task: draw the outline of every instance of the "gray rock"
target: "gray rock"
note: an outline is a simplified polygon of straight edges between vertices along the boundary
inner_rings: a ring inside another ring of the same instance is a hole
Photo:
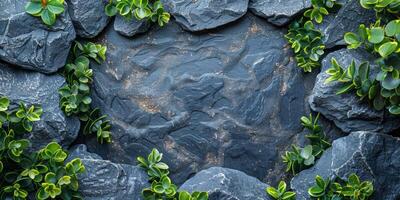
[[[337,13],[328,15],[329,16],[325,17],[323,23],[319,27],[325,36],[324,38],[324,42],[327,48],[331,48],[338,45],[344,45],[346,44],[343,39],[345,33],[350,32],[358,32],[358,28],[360,24],[366,24],[366,26],[374,22],[375,18],[375,12],[371,9],[368,10],[361,7],[359,0],[343,0],[340,2],[343,6]]]
[[[148,31],[151,26],[151,24],[149,21],[145,20],[141,20],[139,21],[134,18],[129,20],[119,15],[117,15],[114,22],[114,30],[118,32],[120,34],[124,36],[131,37],[137,34],[143,33]]]
[[[331,149],[324,153],[324,154],[314,167],[303,171],[291,180],[291,186],[297,193],[297,199],[309,199],[307,192],[308,188],[315,184],[315,176],[320,175],[325,178],[328,177],[333,178],[338,177],[345,180],[352,173],[356,173],[363,181],[368,180],[373,182],[374,188],[374,192],[371,200],[378,200],[382,199],[389,200],[396,200],[400,198],[400,157],[399,150],[400,140],[389,135],[370,132],[355,132],[346,137],[334,141]]]
[[[400,127],[399,119],[390,115],[385,111],[377,111],[365,101],[360,101],[354,92],[350,92],[342,95],[337,95],[336,93],[343,85],[340,83],[334,82],[326,84],[324,82],[329,77],[325,72],[331,65],[331,58],[335,57],[340,65],[347,67],[353,59],[359,64],[364,61],[368,61],[373,62],[373,57],[367,53],[358,51],[343,49],[345,50],[339,50],[329,54],[323,59],[321,72],[318,76],[312,94],[309,98],[309,102],[313,110],[322,114],[328,119],[333,121],[341,130],[347,133],[364,130],[387,133],[392,131]],[[380,68],[377,66],[372,64],[372,76]]]
[[[249,5],[249,9],[255,14],[262,17],[266,18],[270,22],[276,25],[281,26],[285,25],[289,22],[295,17],[302,14],[307,8],[311,7],[311,0],[250,0]]]
[[[16,107],[20,102],[24,102],[27,106],[34,105],[41,105],[43,109],[43,113],[40,121],[34,123],[34,128],[32,132],[23,136],[30,139],[34,151],[44,146],[53,141],[56,141],[64,147],[68,147],[76,138],[80,127],[80,123],[78,118],[67,118],[59,107],[59,99],[58,88],[62,86],[65,82],[64,78],[58,75],[46,75],[36,72],[25,71],[11,67],[6,64],[0,63],[0,96],[8,96],[13,105],[11,107]]]
[[[199,1],[185,0],[162,0],[166,8],[174,17],[179,24],[185,29],[191,31],[200,31],[215,28],[226,24],[236,20],[243,16],[247,12],[248,4],[248,0],[203,0]]]
[[[88,148],[113,162],[136,163],[136,157],[145,155],[155,147],[165,154],[165,159],[171,168],[172,178],[178,185],[200,170],[214,166],[223,166],[240,170],[259,179],[280,179],[285,173],[280,157],[296,136],[303,129],[299,121],[300,117],[308,112],[308,105],[305,98],[312,88],[308,83],[315,83],[307,80],[314,77],[304,75],[294,62],[290,49],[285,48],[286,42],[283,36],[286,31],[277,29],[262,19],[249,15],[221,30],[210,31],[205,34],[193,34],[182,30],[174,21],[162,28],[151,29],[148,33],[132,38],[122,37],[110,27],[99,41],[108,41],[107,61],[100,66],[94,66],[94,79],[93,104],[110,116],[113,127],[113,144],[108,146],[98,145],[96,141],[89,142]]]
[[[77,34],[78,36],[86,38],[92,38],[96,36],[105,28],[109,21],[109,17],[105,13],[104,8],[108,1],[102,0],[67,0],[69,6],[68,10],[70,15]]]
[[[242,172],[236,170],[225,168],[217,167],[213,167],[208,169],[201,171],[187,181],[181,186],[179,190],[183,190],[191,192],[198,191],[205,191],[209,193],[209,200],[270,200],[265,191],[268,185],[264,183],[253,177],[249,176]]]
[[[148,177],[144,170],[136,166],[121,164],[117,164],[106,160],[102,160],[97,154],[88,153],[85,145],[79,145],[70,153],[69,160],[80,157],[86,169],[84,173],[78,176],[79,182],[79,191],[83,198],[87,200],[124,200],[128,199],[137,200],[142,200],[141,192],[143,188],[149,187]]]
[[[75,31],[68,13],[66,12],[59,16],[56,23],[50,27],[44,24],[40,18],[32,16],[26,13],[24,8],[27,1],[3,0],[0,3],[0,29],[0,59],[27,69],[33,70],[45,73],[51,73],[55,72],[60,68],[64,66],[67,58],[72,41],[75,39]]]

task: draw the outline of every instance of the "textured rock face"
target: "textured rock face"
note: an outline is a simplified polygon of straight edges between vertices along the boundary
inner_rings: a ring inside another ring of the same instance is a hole
[[[68,147],[76,138],[78,134],[80,123],[77,118],[67,118],[63,113],[59,107],[59,101],[58,88],[64,84],[64,78],[58,75],[52,75],[50,76],[35,72],[24,71],[11,67],[6,64],[0,63],[0,96],[6,96],[10,98],[13,107],[18,105],[20,101],[23,102],[27,105],[41,105],[43,109],[43,113],[40,121],[34,123],[34,128],[32,132],[26,135],[31,141],[34,150],[38,149],[46,145],[50,142],[55,141],[59,142],[64,147]]]
[[[86,170],[83,174],[79,175],[79,191],[85,200],[124,200],[128,199],[137,200],[142,200],[141,192],[143,188],[149,187],[148,178],[147,174],[140,168],[136,166],[121,164],[116,164],[109,161],[103,160],[97,155],[95,154],[88,153],[85,145],[78,145],[71,153],[68,159],[81,158]]]
[[[312,86],[305,86],[305,78],[298,67],[292,61],[289,49],[285,49],[284,31],[279,31],[263,20],[250,15],[231,26],[208,34],[191,34],[182,30],[173,22],[160,29],[155,29],[144,35],[129,39],[121,36],[110,28],[100,40],[108,46],[107,62],[100,66],[94,67],[94,104],[102,109],[104,113],[109,115],[113,124],[113,144],[106,148],[93,142],[88,148],[115,162],[135,163],[136,157],[146,155],[154,146],[164,153],[166,162],[170,165],[173,179],[177,184],[181,183],[199,170],[213,166],[222,166],[242,170],[248,174],[263,179],[268,175],[278,177],[284,174],[283,166],[274,173],[268,173],[281,163],[280,156],[296,134],[303,131],[299,121],[308,106],[305,100],[306,94]]]
[[[143,20],[139,21],[133,18],[134,19],[129,20],[119,15],[118,14],[115,18],[114,25],[114,30],[118,32],[120,34],[124,36],[131,37],[137,34],[143,33],[148,31],[151,26],[151,24],[149,21],[145,20]]]
[[[280,26],[285,25],[296,16],[302,13],[307,8],[311,7],[311,0],[250,0],[249,5],[250,10],[255,14],[262,17],[266,18],[270,22],[276,25]]]
[[[168,10],[175,18],[178,23],[185,29],[192,31],[200,31],[215,28],[236,20],[243,16],[247,12],[248,4],[248,0],[203,0],[199,1],[185,0],[162,0]]]
[[[319,29],[325,34],[324,41],[327,48],[330,48],[337,45],[345,45],[343,38],[345,33],[350,32],[358,32],[358,28],[360,24],[366,24],[366,26],[374,22],[375,17],[375,13],[372,9],[368,10],[361,7],[359,0],[342,0],[338,2],[343,5],[338,13],[331,14],[324,18],[324,22],[320,25]]]
[[[77,35],[86,38],[92,38],[98,35],[106,26],[108,24],[109,18],[105,13],[104,8],[107,1],[101,0],[67,0],[69,6],[68,10],[75,28]]]
[[[297,193],[297,199],[309,199],[307,193],[307,189],[314,184],[315,176],[320,175],[324,177],[334,177],[347,178],[351,173],[355,173],[359,176],[361,180],[369,180],[373,182],[374,186],[374,193],[372,199],[396,200],[400,198],[400,153],[399,147],[400,140],[391,136],[383,134],[368,132],[355,132],[346,137],[341,138],[333,142],[332,149],[324,153],[324,154],[314,167],[299,173],[291,182],[291,186]]]
[[[249,176],[242,172],[235,170],[225,168],[217,167],[213,167],[208,169],[207,169],[200,172],[190,179],[183,184],[180,188],[180,190],[185,190],[190,192],[199,191],[207,191],[209,194],[209,200],[270,200],[265,191],[268,185],[264,183],[253,177]]]
[[[353,59],[359,64],[363,61],[369,61],[373,62],[371,55],[363,52],[348,50],[339,50],[328,55],[322,62],[322,68],[321,72],[318,76],[312,94],[309,98],[309,100],[311,107],[314,111],[319,112],[328,119],[333,121],[341,130],[347,133],[357,131],[373,131],[387,133],[400,127],[399,119],[395,118],[384,111],[377,111],[366,102],[360,100],[353,91],[342,95],[335,94],[342,85],[343,84],[334,82],[326,84],[324,82],[329,77],[325,72],[331,65],[331,58],[336,58],[339,64],[347,67]],[[379,70],[378,66],[373,66],[372,72],[373,71]]]
[[[39,18],[26,14],[24,8],[26,1],[2,0],[0,4],[0,59],[13,64],[29,69],[45,73],[52,73],[63,67],[66,61],[72,41],[75,39],[75,32],[70,18],[67,12],[59,16],[56,23],[51,27],[46,26]]]

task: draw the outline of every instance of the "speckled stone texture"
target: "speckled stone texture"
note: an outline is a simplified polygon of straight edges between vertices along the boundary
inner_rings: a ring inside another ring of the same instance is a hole
[[[65,12],[57,18],[57,22],[52,26],[50,27],[44,24],[39,17],[34,17],[26,13],[24,8],[27,1],[3,0],[0,3],[0,59],[19,66],[26,69],[33,70],[45,73],[52,73],[64,66],[68,55],[71,44],[75,38],[75,31],[71,20],[67,11]]]
[[[80,125],[79,118],[67,118],[63,113],[59,106],[59,99],[58,88],[62,86],[65,82],[64,78],[58,75],[46,75],[36,72],[26,71],[18,69],[15,67],[0,62],[0,96],[7,96],[10,100],[13,108],[17,107],[20,102],[24,102],[27,106],[34,105],[41,105],[43,109],[43,113],[40,121],[34,123],[34,128],[32,132],[24,135],[25,138],[29,138],[31,142],[33,151],[39,149],[45,146],[52,141],[56,141],[64,147],[68,147],[77,138]]]
[[[141,20],[139,21],[134,18],[130,19],[125,18],[119,15],[115,17],[114,25],[114,30],[118,32],[120,34],[127,37],[131,37],[141,33],[144,33],[148,31],[152,24],[149,21],[145,20]]]
[[[325,178],[329,177],[332,178],[338,177],[346,180],[351,173],[356,173],[362,181],[368,180],[373,182],[374,188],[374,193],[370,199],[379,200],[377,199],[394,200],[400,199],[400,173],[398,173],[400,169],[400,149],[399,151],[400,140],[389,135],[372,132],[355,132],[346,137],[341,138],[334,141],[331,149],[324,153],[315,166],[307,170],[302,171],[295,177],[291,180],[291,186],[297,194],[297,200],[310,199],[307,192],[308,188],[315,184],[315,176],[319,175]]]

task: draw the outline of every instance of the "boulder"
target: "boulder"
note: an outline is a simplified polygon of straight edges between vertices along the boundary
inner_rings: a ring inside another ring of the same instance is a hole
[[[264,190],[269,186],[264,183],[253,177],[249,176],[243,172],[231,169],[218,167],[213,167],[208,169],[201,171],[191,178],[184,183],[179,189],[191,192],[200,191],[205,191],[209,193],[209,200],[271,200],[270,199]]]
[[[115,17],[114,26],[114,30],[118,32],[120,34],[124,36],[131,37],[137,34],[143,33],[148,31],[151,26],[151,23],[147,20],[142,20],[138,21],[138,20],[134,18],[130,19],[123,18],[125,17],[118,15]]]
[[[315,184],[315,176],[319,175],[325,178],[329,177],[333,179],[337,177],[343,179],[347,179],[350,174],[355,173],[359,176],[362,181],[368,180],[373,182],[374,188],[374,192],[371,200],[378,200],[382,199],[389,200],[396,200],[400,198],[400,151],[398,147],[400,146],[400,139],[389,135],[372,132],[355,132],[346,137],[341,138],[334,141],[332,147],[327,151],[323,155],[317,162],[315,166],[301,172],[291,180],[291,188],[297,193],[297,200],[309,199],[307,189]]]
[[[58,89],[65,83],[65,79],[59,75],[46,75],[38,72],[26,71],[9,66],[8,64],[0,63],[0,96],[5,96],[9,97],[13,107],[17,107],[20,102],[23,102],[26,106],[35,105],[41,105],[43,109],[43,113],[40,121],[34,123],[34,127],[31,133],[24,135],[24,137],[30,139],[34,151],[44,146],[53,141],[56,141],[64,147],[68,147],[77,137],[80,126],[79,118],[67,118],[59,106],[59,98]]]
[[[338,82],[324,83],[329,76],[325,71],[331,66],[331,59],[336,58],[339,64],[346,67],[350,64],[352,60],[355,60],[357,65],[365,61],[370,61],[371,65],[371,69],[372,77],[380,68],[373,64],[373,56],[365,52],[343,49],[329,54],[323,59],[321,72],[318,76],[311,96],[309,98],[309,102],[311,107],[315,112],[319,112],[328,119],[333,121],[341,130],[347,133],[358,131],[372,131],[386,133],[390,132],[400,127],[399,119],[391,115],[386,111],[377,111],[365,101],[361,101],[353,90],[345,94],[337,95],[336,93],[343,85]]]
[[[109,17],[105,13],[104,9],[108,1],[102,0],[67,0],[69,6],[68,10],[70,15],[77,34],[78,36],[86,38],[92,38],[96,36],[105,28],[109,21]]]
[[[335,46],[342,45],[346,45],[343,38],[345,33],[349,32],[353,32],[357,33],[360,24],[364,24],[368,26],[375,21],[375,11],[372,9],[367,10],[367,9],[361,7],[359,0],[342,0],[338,2],[342,4],[342,6],[338,12],[331,14],[324,18],[323,24],[317,26],[322,32],[325,36],[323,40],[327,48],[331,48]]]
[[[71,44],[75,38],[75,31],[71,20],[67,11],[62,14],[63,15],[58,16],[57,21],[54,25],[50,27],[44,24],[39,17],[34,17],[26,13],[24,8],[27,1],[3,0],[0,3],[0,29],[0,60],[2,60],[19,66],[28,69],[38,71],[44,73],[53,73],[65,65]]]
[[[248,0],[203,0],[199,1],[185,0],[162,0],[166,8],[174,17],[179,24],[185,29],[191,31],[200,31],[215,28],[226,24],[236,20],[243,16],[247,12],[248,6]]]
[[[100,108],[104,113],[109,115],[113,128],[113,145],[98,145],[96,141],[87,141],[89,150],[99,154],[104,158],[117,162],[131,164],[136,163],[136,157],[146,155],[156,146],[164,155],[165,160],[171,168],[172,179],[179,185],[200,170],[214,166],[221,166],[237,169],[263,180],[267,178],[279,180],[285,173],[280,156],[295,138],[293,137],[303,130],[299,120],[302,115],[308,114],[306,96],[311,91],[313,82],[307,80],[313,76],[305,76],[296,65],[284,38],[285,30],[279,30],[262,19],[249,15],[221,30],[214,30],[204,34],[185,32],[174,21],[162,28],[151,29],[148,33],[132,38],[122,37],[110,27],[98,42],[107,41],[107,61],[100,66],[93,66],[94,74],[93,105]]]
[[[75,158],[80,158],[85,166],[85,173],[78,175],[79,183],[79,191],[83,198],[87,200],[124,200],[128,199],[137,200],[142,200],[141,192],[143,188],[149,187],[148,177],[144,170],[139,167],[130,165],[112,163],[111,161],[103,160],[97,155],[92,153],[88,153],[85,145],[78,145],[72,151],[69,157],[69,161]]]
[[[269,22],[279,26],[285,25],[291,21],[295,17],[302,14],[307,8],[311,7],[311,0],[268,0],[269,1],[264,0],[249,0],[249,9],[255,14],[261,17],[266,18]]]

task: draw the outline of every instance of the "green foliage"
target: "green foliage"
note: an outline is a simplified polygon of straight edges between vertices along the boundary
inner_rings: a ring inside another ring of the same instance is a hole
[[[360,0],[360,5],[366,9],[373,9],[377,12],[379,13],[384,12],[388,12],[394,14],[395,14],[399,13],[400,9],[400,1],[398,0]]]
[[[146,159],[142,157],[137,158],[139,164],[138,165],[144,169],[145,169],[149,177],[149,181],[151,182],[151,187],[142,190],[142,194],[145,200],[159,200],[163,199],[168,200],[208,200],[208,192],[194,192],[191,194],[185,191],[177,192],[177,187],[173,184],[171,180],[168,176],[169,172],[169,168],[167,164],[161,162],[163,155],[157,149],[153,149]]]
[[[323,19],[323,17],[329,14],[329,11],[333,11],[337,9],[341,6],[335,1],[337,0],[311,0],[312,6],[312,8],[307,10],[304,14],[304,16],[318,23],[322,23]]]
[[[107,117],[100,115],[100,112],[97,108],[92,110],[91,105],[92,100],[90,96],[91,94],[90,87],[93,80],[93,72],[90,66],[90,60],[93,60],[98,63],[105,60],[106,47],[99,44],[95,44],[90,42],[83,44],[76,42],[69,59],[69,63],[64,68],[62,72],[66,80],[67,84],[59,89],[60,99],[60,106],[64,113],[68,116],[74,115],[79,116],[82,121],[85,122],[84,127],[84,134],[88,134],[95,133],[100,143],[107,142],[107,143],[111,142],[111,133],[110,131],[111,127],[109,121],[104,119]]]
[[[59,14],[63,13],[65,9],[64,6],[64,0],[29,0],[31,1],[27,3],[25,7],[25,11],[30,14],[36,17],[40,17],[45,24],[49,26],[51,26],[56,22],[56,18]]]
[[[37,106],[31,106],[28,110],[22,102],[18,108],[9,110],[10,101],[5,97],[0,97],[1,124],[0,129],[0,178],[0,199],[6,199],[10,198],[18,200],[28,199],[28,196],[35,195],[37,200],[51,199],[62,199],[66,200],[75,199],[81,199],[77,191],[79,186],[77,175],[84,171],[84,167],[79,159],[75,159],[70,162],[66,163],[67,153],[57,143],[53,142],[49,144],[44,148],[36,152],[31,153],[26,150],[30,145],[29,141],[21,138],[23,134],[32,130],[34,121],[39,121],[43,110]]]
[[[343,180],[339,181],[331,181],[329,178],[324,180],[321,176],[317,175],[316,178],[316,185],[312,186],[308,190],[309,195],[314,199],[321,200],[366,200],[372,195],[373,191],[373,186],[371,182],[367,181],[361,182],[358,176],[354,173],[349,176],[348,180],[344,181]]]
[[[310,140],[310,145],[308,145],[303,148],[297,147],[296,145],[292,145],[292,151],[286,151],[282,157],[283,161],[287,166],[286,170],[287,172],[291,171],[294,175],[295,174],[301,171],[314,165],[316,159],[320,157],[326,149],[330,147],[331,145],[327,140],[320,125],[318,125],[319,113],[315,119],[313,119],[313,115],[312,117],[311,113],[309,117],[304,117],[306,116],[301,117],[301,122],[303,126],[311,132],[311,133],[305,136]]]
[[[287,186],[285,182],[284,181],[280,181],[278,188],[270,187],[269,186],[266,190],[267,194],[273,198],[273,199],[278,200],[295,200],[296,192],[286,191]]]
[[[113,16],[118,13],[128,19],[134,17],[138,20],[148,19],[149,21],[156,22],[161,26],[163,26],[170,21],[170,14],[164,11],[164,7],[160,0],[157,0],[154,2],[147,0],[110,0],[108,4],[105,8],[105,13],[109,16]]]
[[[295,57],[299,67],[300,67],[306,72],[311,72],[315,68],[320,67],[319,59],[324,53],[325,46],[322,41],[323,34],[319,30],[315,29],[314,25],[312,21],[306,21],[304,24],[301,19],[300,21],[295,21],[290,25],[288,33],[285,36],[290,44],[295,53]]]

